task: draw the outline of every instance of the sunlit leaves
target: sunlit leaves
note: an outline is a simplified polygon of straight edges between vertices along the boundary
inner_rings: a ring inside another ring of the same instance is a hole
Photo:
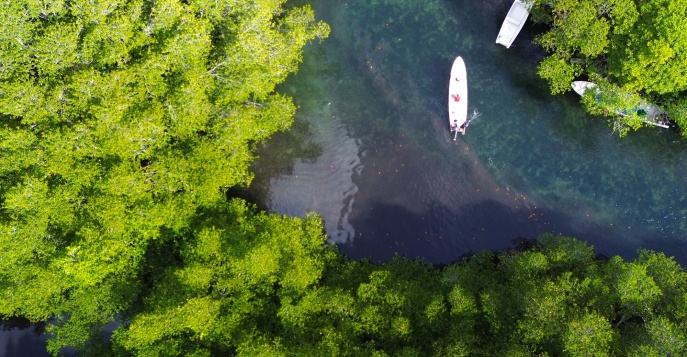
[[[198,239],[186,247],[183,265],[167,270],[146,302],[145,311],[133,318],[131,327],[116,332],[116,343],[131,353],[169,355],[222,351],[228,347],[239,353],[312,356],[325,355],[556,355],[585,356],[622,355],[680,355],[685,347],[684,317],[675,316],[666,296],[685,298],[684,271],[663,255],[642,251],[637,261],[625,262],[617,257],[605,261],[594,258],[592,248],[577,240],[550,235],[542,236],[540,244],[527,251],[477,254],[437,271],[420,262],[400,258],[378,265],[333,256],[321,246],[322,236],[306,227],[317,222],[307,219],[305,225],[273,216],[253,215],[239,202],[227,207],[233,222],[229,231],[216,224],[198,226]],[[201,329],[183,317],[185,309],[197,309],[205,321]],[[287,283],[290,274],[310,276],[295,285]],[[300,273],[296,266],[320,261]],[[284,228],[287,236],[274,232],[274,224]],[[217,308],[223,312],[221,316],[206,312]]]
[[[570,322],[564,336],[564,345],[563,350],[570,356],[578,356],[582,357],[589,356],[606,356],[611,355],[611,345],[616,337],[616,333],[608,321],[604,317],[594,313],[588,313],[581,317]]]
[[[282,318],[287,325],[304,326],[301,318],[308,315],[308,303],[319,294],[305,295],[320,278],[330,252],[324,245],[324,237],[320,220],[313,216],[303,220],[256,213],[239,200],[218,206],[207,216],[194,222],[194,239],[183,245],[181,265],[163,271],[151,293],[145,300],[144,311],[132,319],[131,324],[116,333],[115,342],[120,346],[138,355],[164,352],[164,355],[182,355],[188,351],[199,351],[208,346],[215,346],[213,350],[232,350],[238,348],[266,348],[252,346],[260,337],[276,342],[278,338],[275,322],[281,301],[287,304],[304,298],[303,306],[287,306],[282,309]],[[347,304],[332,301],[333,307]]]
[[[608,36],[610,29],[607,20],[597,9],[594,1],[575,1],[562,0],[552,2],[550,6],[553,20],[552,29],[541,36],[537,40],[543,47],[552,52],[570,56],[577,52],[588,57],[593,57],[602,53],[608,47]]]
[[[561,239],[560,237],[550,234],[545,234],[537,239],[542,243],[542,252],[546,257],[550,265],[565,271],[582,272],[589,268],[593,265],[594,259],[594,249],[581,241],[573,238],[567,239]]]
[[[653,357],[666,356],[681,356],[687,354],[687,333],[683,323],[674,323],[666,316],[659,316],[643,324],[637,324],[629,323],[623,330],[623,334],[620,349],[623,355],[630,356],[649,356]]]
[[[566,321],[566,291],[552,281],[548,281],[543,284],[539,284],[533,289],[525,294],[521,305],[524,309],[522,317],[518,324],[518,329],[524,341],[535,344],[535,345],[544,343],[545,339],[549,339],[561,333],[561,321]]]
[[[687,74],[684,70],[687,59],[687,24],[684,20],[684,15],[687,10],[687,1],[652,0],[648,1],[618,0],[557,0],[535,3],[532,19],[549,24],[550,29],[537,37],[536,42],[543,46],[550,54],[540,63],[538,72],[541,77],[548,81],[552,94],[563,93],[570,89],[568,84],[581,75],[611,83],[632,95],[653,96],[652,100],[668,104],[666,109],[672,120],[681,125],[685,120],[685,104],[680,100],[676,100],[687,87]],[[631,129],[642,127],[642,120],[628,111],[615,116],[610,122],[614,130],[624,135]],[[636,105],[624,106],[612,105],[601,109],[589,101],[587,107],[592,113],[617,114],[614,107],[622,111]]]
[[[26,11],[24,4],[18,1],[5,1],[0,6],[0,23],[4,24],[0,28],[0,45],[2,60],[0,63],[0,80],[5,81],[17,76],[26,75],[26,70],[23,66],[30,60],[31,54],[29,47],[31,44],[34,31],[36,31],[36,24],[32,20],[37,14],[32,15],[30,11]],[[6,89],[3,88],[3,95]]]
[[[664,300],[674,306],[685,299],[685,283],[678,288],[678,281],[684,281],[684,271],[663,255],[644,251],[637,262],[624,262],[617,256],[606,262],[595,258],[592,248],[577,240],[545,234],[540,240],[540,245],[527,251],[502,253],[489,264],[481,264],[485,278],[482,284],[477,284],[468,275],[479,275],[478,270],[468,270],[489,255],[481,254],[446,269],[444,275],[454,285],[447,296],[452,307],[451,312],[471,316],[472,324],[465,324],[457,320],[451,320],[463,331],[471,331],[481,342],[473,343],[470,337],[452,330],[450,334],[456,341],[446,341],[446,350],[454,346],[460,355],[465,347],[489,355],[551,355],[596,356],[646,352],[650,355],[679,355],[680,347],[670,350],[661,348],[671,338],[675,346],[681,346],[685,335],[674,318],[681,308],[665,310]],[[463,273],[460,278],[455,274],[459,271]],[[490,274],[495,270],[500,272],[495,275]]]
[[[72,317],[59,321],[54,349],[67,343],[81,346],[93,324],[102,324],[130,305],[129,294],[90,296],[96,287],[136,291],[136,282],[148,269],[145,256],[154,241],[172,242],[184,239],[199,212],[225,202],[227,187],[249,184],[253,145],[290,125],[295,109],[289,98],[273,94],[274,87],[297,68],[302,46],[314,38],[326,36],[328,28],[315,20],[309,7],[282,9],[282,1],[84,1],[53,1],[25,0],[1,4],[0,43],[0,139],[0,200],[3,204],[0,219],[0,272],[0,283],[0,296],[9,303],[0,305],[0,315],[20,315],[37,320],[67,314]],[[274,261],[274,251],[263,246],[249,255],[261,265],[241,264],[264,271],[249,271],[258,283],[268,283],[284,264],[282,257]],[[294,290],[311,284],[318,278],[310,275],[322,265],[316,260],[304,259],[281,279],[284,286]],[[188,283],[195,288],[207,287],[210,282],[197,279]],[[202,264],[194,267],[192,276],[208,271]],[[38,292],[40,286],[56,280],[60,282]]]
[[[661,290],[660,303],[658,307],[661,311],[670,311],[670,316],[674,318],[678,321],[687,318],[687,295],[684,294],[687,281],[687,275],[681,266],[671,258],[666,257],[664,254],[644,250],[640,250],[639,254],[638,263],[646,269],[646,273]]]
[[[611,38],[614,33],[624,33],[635,24],[637,16],[636,6],[632,0],[616,0],[612,1],[602,0],[558,0],[549,2],[538,2],[534,9],[535,13],[533,19],[549,23],[550,29],[537,37],[536,42],[543,46],[550,54],[540,63],[538,72],[540,76],[548,81],[553,94],[568,92],[570,88],[570,83],[586,71],[598,66],[599,57],[609,52],[611,43]]]
[[[648,92],[663,94],[685,90],[687,86],[687,73],[683,72],[687,61],[687,24],[684,20],[684,15],[687,11],[687,1],[681,0],[652,0],[639,3],[640,16],[634,29],[625,35],[616,38],[609,56],[609,73],[615,77],[625,86],[636,91],[644,90]]]
[[[538,66],[538,73],[540,77],[548,81],[552,94],[564,93],[570,90],[570,83],[578,76],[582,73],[582,66],[577,63],[571,63],[566,56],[558,54],[554,54],[545,58]]]
[[[286,74],[295,70],[295,64],[300,61],[300,52],[292,50],[299,48],[314,36],[322,38],[328,35],[328,27],[315,23],[311,12],[307,7],[302,9],[296,9],[282,18],[276,27],[271,18],[273,14],[269,12],[257,11],[246,14],[245,22],[236,31],[237,41],[227,48],[223,58],[211,68],[211,73],[218,78],[220,82],[230,85],[232,89],[224,100],[229,100],[238,102],[249,100],[263,100],[263,93],[270,93],[276,84],[284,78]],[[257,10],[267,6],[268,0],[255,2],[253,9]],[[234,81],[233,78],[244,78],[244,81]]]
[[[451,290],[448,295],[448,302],[450,306],[450,314],[457,316],[468,316],[477,312],[477,306],[474,297],[469,294],[465,292],[465,288],[460,285],[455,285]]]
[[[607,267],[610,280],[609,282],[612,286],[619,301],[619,305],[624,315],[620,317],[623,319],[628,315],[640,316],[646,321],[653,315],[654,305],[660,300],[661,291],[650,276],[647,275],[645,267],[637,263],[621,264],[620,257],[615,257],[609,263]]]

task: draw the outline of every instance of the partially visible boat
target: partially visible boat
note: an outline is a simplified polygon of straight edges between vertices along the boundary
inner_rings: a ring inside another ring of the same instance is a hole
[[[645,122],[649,124],[664,128],[670,128],[670,122],[665,112],[657,106],[653,104],[640,101],[636,108],[631,108],[631,110],[635,110],[642,119]],[[574,81],[571,86],[574,91],[581,96],[588,90],[596,88],[596,84],[588,81]],[[616,113],[621,116],[625,114],[623,110],[617,110]],[[596,89],[596,93],[598,93],[598,89]]]
[[[585,81],[575,81],[571,84],[573,91],[575,91],[578,95],[583,96],[587,89],[591,89],[596,87],[596,84],[591,82]]]
[[[526,3],[520,0],[515,0],[511,6],[502,25],[495,42],[509,48],[521,30],[525,23],[532,5],[530,3]]]
[[[464,136],[468,121],[468,92],[466,67],[462,58],[458,56],[453,63],[450,75],[448,99],[449,126],[456,135],[460,131]]]

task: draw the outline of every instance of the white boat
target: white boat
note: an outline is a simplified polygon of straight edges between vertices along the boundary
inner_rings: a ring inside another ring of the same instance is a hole
[[[521,30],[525,23],[532,5],[530,3],[526,3],[520,0],[515,0],[511,6],[498,34],[496,41],[497,43],[509,48]]]
[[[462,58],[459,55],[454,61],[452,66],[449,83],[448,103],[449,121],[449,126],[456,135],[460,131],[464,136],[468,121],[467,115],[468,113],[468,97],[467,74],[465,64]]]
[[[585,81],[575,81],[571,84],[573,91],[575,91],[580,96],[584,95],[585,91],[592,88],[596,87],[596,84],[591,82]]]
[[[649,124],[665,128],[671,128],[667,118],[667,114],[657,106],[652,104],[640,101],[636,109],[638,111],[643,111],[642,115],[643,121]],[[571,86],[574,91],[581,96],[585,93],[586,90],[595,88],[597,84],[587,81],[574,81]],[[620,110],[616,113],[622,116],[623,114]]]

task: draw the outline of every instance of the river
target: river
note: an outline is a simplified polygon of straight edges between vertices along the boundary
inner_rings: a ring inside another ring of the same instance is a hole
[[[537,77],[536,66],[546,53],[531,42],[539,30],[529,22],[509,50],[493,43],[511,0],[364,0],[353,1],[317,0],[312,4],[318,17],[332,26],[330,38],[307,47],[301,69],[278,89],[292,97],[299,107],[293,129],[277,135],[260,150],[260,157],[253,166],[256,176],[250,188],[242,194],[272,212],[300,217],[313,210],[323,215],[328,236],[349,257],[385,261],[395,254],[423,258],[436,264],[447,263],[476,250],[509,248],[522,239],[530,239],[547,232],[573,236],[594,245],[598,253],[634,258],[637,247],[663,251],[685,266],[687,242],[687,141],[671,130],[644,128],[621,139],[609,129],[604,118],[587,116],[575,94],[550,96],[546,83]],[[477,108],[482,115],[470,124],[466,134],[453,141],[448,131],[446,106],[449,71],[454,58],[460,54],[467,64],[470,112]],[[0,356],[45,356],[45,336],[33,326],[6,325],[0,333]]]
[[[648,126],[621,138],[608,127],[606,118],[587,115],[574,92],[552,97],[545,82],[536,75],[537,65],[546,53],[531,42],[540,30],[529,22],[509,50],[494,42],[511,0],[488,1],[458,0],[401,1],[397,0],[348,1],[320,0],[313,4],[318,17],[331,25],[331,35],[325,42],[308,46],[301,69],[279,89],[292,96],[299,107],[293,131],[277,135],[262,151],[254,167],[257,175],[248,195],[271,212],[300,216],[314,210],[323,216],[329,238],[349,257],[387,260],[394,254],[424,258],[435,263],[447,263],[475,250],[508,248],[522,238],[533,238],[545,232],[574,236],[593,245],[599,253],[634,259],[637,247],[663,251],[685,265],[687,197],[687,142],[675,131]],[[453,141],[447,126],[447,88],[451,63],[460,54],[467,64],[470,112],[476,109],[483,114],[472,122],[465,135]]]

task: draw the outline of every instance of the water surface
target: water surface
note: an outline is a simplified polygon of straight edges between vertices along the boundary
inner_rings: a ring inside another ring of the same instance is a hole
[[[529,23],[509,50],[493,42],[511,1],[348,1],[318,0],[313,4],[318,17],[331,25],[331,35],[325,42],[308,46],[300,71],[280,88],[300,106],[293,131],[280,134],[265,147],[254,167],[257,173],[251,195],[272,212],[302,216],[312,210],[322,214],[329,237],[349,256],[387,259],[395,253],[412,257],[421,256],[435,263],[446,263],[477,249],[504,249],[520,238],[533,238],[544,232],[561,233],[593,243],[599,252],[631,258],[639,246],[664,251],[685,263],[685,234],[687,163],[679,159],[687,153],[687,146],[675,131],[647,127],[622,139],[612,132],[602,117],[590,117],[582,109],[575,94],[550,96],[546,83],[536,76],[536,65],[545,54],[531,41],[539,30]],[[477,109],[484,114],[471,123],[466,134],[453,141],[448,131],[446,106],[449,68],[457,55],[464,57],[468,71],[470,110]]]

